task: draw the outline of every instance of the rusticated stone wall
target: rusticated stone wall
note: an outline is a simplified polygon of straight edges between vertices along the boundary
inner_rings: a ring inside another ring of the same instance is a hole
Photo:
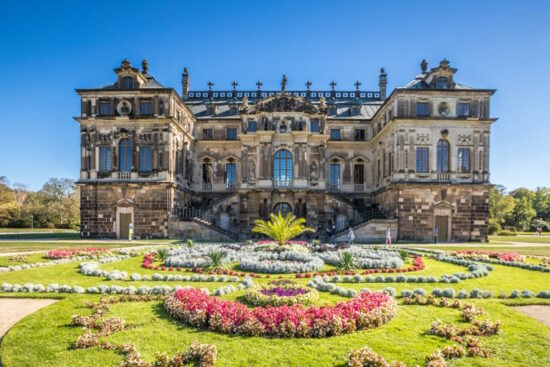
[[[169,184],[161,183],[150,184],[146,183],[107,183],[103,182],[99,185],[89,184],[82,184],[80,188],[81,212],[81,236],[89,238],[117,238],[117,210],[133,214],[134,238],[164,238],[168,236],[168,221],[174,196],[174,190]]]
[[[487,241],[488,232],[489,194],[490,185],[460,185],[438,184],[411,184],[401,185],[397,184],[376,194],[375,199],[380,207],[395,214],[398,221],[398,239],[431,242],[434,238],[435,216],[448,216],[449,241]]]
[[[355,238],[354,243],[384,243],[386,238],[387,229],[389,228],[391,232],[392,241],[395,241],[398,233],[398,223],[397,219],[374,219],[354,227],[353,230]],[[336,241],[348,242],[348,232],[344,232],[337,236],[336,237]]]

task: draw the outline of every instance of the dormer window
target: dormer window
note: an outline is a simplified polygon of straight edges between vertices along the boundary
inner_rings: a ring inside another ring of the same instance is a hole
[[[134,81],[132,77],[126,76],[128,77],[123,77],[121,81],[121,85],[122,89],[133,89]]]
[[[436,88],[439,89],[447,89],[448,87],[448,78],[446,77],[437,77],[436,80]]]

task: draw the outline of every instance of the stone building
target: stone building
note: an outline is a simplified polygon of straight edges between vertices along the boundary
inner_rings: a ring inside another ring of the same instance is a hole
[[[280,90],[264,90],[260,81],[255,90],[240,90],[236,81],[227,90],[217,90],[211,81],[204,90],[190,90],[190,73],[184,68],[181,94],[163,86],[150,75],[146,59],[140,70],[126,60],[115,70],[116,82],[104,88],[76,90],[81,98],[81,115],[76,118],[81,128],[81,234],[85,237],[127,238],[130,222],[137,238],[190,237],[206,240],[249,239],[254,221],[275,212],[293,212],[318,230],[314,236],[343,238],[351,225],[360,241],[374,241],[384,237],[388,228],[396,239],[431,241],[435,234],[440,241],[487,240],[489,176],[489,140],[491,124],[497,119],[489,117],[490,99],[495,90],[468,87],[455,81],[456,70],[445,60],[430,70],[425,59],[421,64],[421,72],[408,84],[386,94],[387,74],[381,68],[378,90],[366,92],[358,81],[351,90],[338,90],[334,81],[324,90],[314,90],[308,80],[305,90],[287,90],[287,78],[283,76]]]

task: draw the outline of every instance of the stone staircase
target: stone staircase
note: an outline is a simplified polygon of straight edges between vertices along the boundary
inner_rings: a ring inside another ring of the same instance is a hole
[[[182,208],[178,209],[174,209],[172,215],[179,220],[186,221],[192,221],[206,227],[211,230],[215,231],[234,240],[234,241],[238,241],[239,237],[239,233],[232,231],[217,224],[215,218],[209,214],[199,209],[193,208]]]

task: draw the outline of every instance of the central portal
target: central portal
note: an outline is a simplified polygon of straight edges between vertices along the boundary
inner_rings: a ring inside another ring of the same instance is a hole
[[[276,214],[281,213],[281,214],[283,217],[287,215],[288,213],[292,212],[292,208],[289,204],[285,202],[281,202],[281,203],[276,204],[273,210],[273,213]]]

